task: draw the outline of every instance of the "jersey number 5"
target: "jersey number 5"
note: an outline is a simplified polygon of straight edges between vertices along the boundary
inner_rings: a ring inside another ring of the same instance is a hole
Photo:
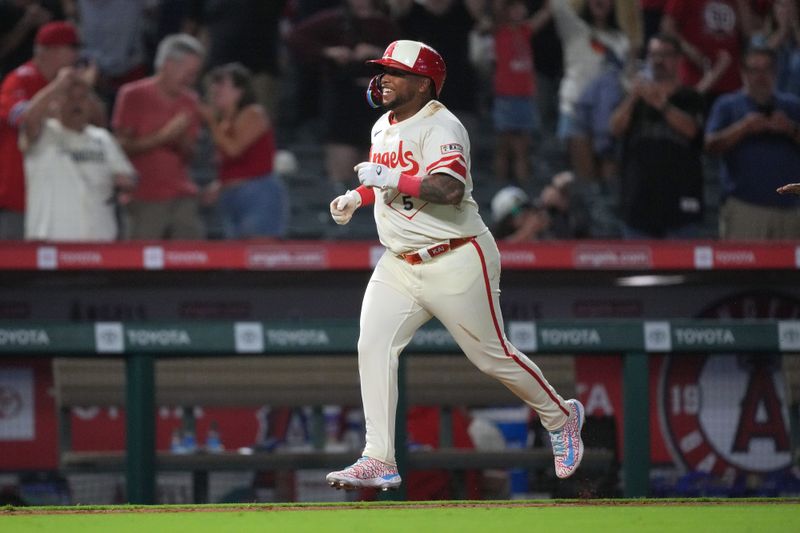
[[[413,209],[414,205],[412,199],[414,197],[407,195],[403,195],[402,198],[402,202],[405,210],[409,211]]]

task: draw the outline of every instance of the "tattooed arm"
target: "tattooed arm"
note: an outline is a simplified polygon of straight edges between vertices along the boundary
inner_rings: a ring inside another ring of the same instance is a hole
[[[432,203],[443,204],[458,205],[461,201],[464,195],[465,187],[464,183],[447,174],[439,173],[426,176],[422,180],[419,198]]]

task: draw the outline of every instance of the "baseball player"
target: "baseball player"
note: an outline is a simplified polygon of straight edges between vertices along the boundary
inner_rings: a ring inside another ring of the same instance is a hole
[[[361,459],[343,470],[330,473],[326,478],[331,487],[349,489],[365,487],[392,489],[402,484],[395,460],[395,422],[398,393],[397,374],[398,358],[417,330],[434,316],[444,325],[474,365],[499,380],[537,412],[545,428],[550,431],[557,475],[563,479],[573,474],[583,458],[581,434],[585,411],[578,400],[564,400],[549,384],[535,364],[506,340],[499,302],[500,256],[494,240],[481,218],[471,193],[473,186],[470,170],[470,140],[461,122],[437,100],[446,77],[445,61],[435,50],[421,42],[402,40],[389,44],[381,59],[368,61],[380,69],[367,90],[369,103],[388,110],[372,127],[370,161],[355,166],[361,186],[334,199],[330,205],[331,216],[339,225],[348,223],[356,209],[372,204],[380,240],[386,248],[368,283],[361,310],[358,355],[361,389],[366,425],[366,444]]]

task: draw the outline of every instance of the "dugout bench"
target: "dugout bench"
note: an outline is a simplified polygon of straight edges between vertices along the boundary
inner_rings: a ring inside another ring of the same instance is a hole
[[[283,360],[299,365],[306,386],[300,391],[297,386],[298,367],[291,368],[274,388],[255,380],[256,402],[297,405],[336,403],[358,405],[356,361],[353,353],[358,327],[354,321],[250,322],[198,321],[178,323],[115,322],[111,323],[9,323],[0,354],[13,356],[88,357],[93,370],[103,364],[98,357],[114,357],[116,369],[96,379],[60,367],[57,372],[56,395],[62,414],[74,405],[126,405],[127,453],[114,457],[70,455],[69,427],[62,427],[63,468],[112,468],[125,471],[130,503],[154,503],[156,469],[183,469],[196,458],[156,457],[154,413],[158,402],[189,405],[208,403],[208,397],[223,400],[232,393],[226,385],[214,392],[207,381],[210,374],[219,379],[237,361],[232,354],[245,355],[266,365]],[[622,354],[623,407],[624,413],[622,457],[624,496],[643,497],[649,492],[650,449],[649,353],[800,354],[800,320],[619,320],[552,320],[509,322],[507,326],[510,341],[537,361],[554,384],[567,394],[573,382],[571,373],[552,369],[542,354]],[[469,364],[445,332],[425,331],[419,343],[416,336],[400,360],[398,420],[405,420],[405,406],[411,403],[445,406],[520,404],[509,392]],[[550,455],[526,451],[512,460],[509,453],[468,456],[449,449],[409,454],[403,445],[396,450],[400,468],[440,466],[501,467],[508,461],[517,466],[551,461]],[[312,468],[341,468],[343,458],[321,453],[317,458],[264,459],[258,467],[292,469],[299,463]],[[187,368],[165,369],[186,358],[223,357],[220,368],[209,368],[193,378],[204,384],[201,392],[193,386]],[[788,357],[793,366],[786,368],[791,398],[797,398],[797,357]],[[216,463],[220,458],[204,458],[203,472],[232,465]],[[281,373],[268,370],[246,372],[251,380]],[[405,442],[405,424],[397,424],[397,442]],[[796,407],[790,420],[794,442],[797,437]],[[612,459],[589,452],[586,462]],[[333,372],[343,372],[331,388]],[[440,365],[462,365],[461,370]]]
[[[155,455],[156,471],[192,471],[193,497],[196,503],[208,502],[208,473],[216,471],[252,470],[269,471],[312,469],[337,469],[354,461],[358,452],[328,452],[324,450],[324,432],[321,405],[360,406],[361,401],[356,358],[333,355],[296,355],[288,356],[160,359],[155,362],[155,406],[281,406],[292,407],[315,406],[312,427],[313,452],[259,452],[244,454],[235,452],[175,454],[161,451]],[[548,448],[491,451],[453,448],[452,443],[452,407],[520,406],[521,402],[500,383],[480,372],[463,355],[407,355],[405,397],[398,411],[398,420],[403,420],[402,405],[439,406],[441,415],[440,448],[432,450],[398,450],[398,458],[408,470],[442,469],[456,472],[492,468],[535,468],[552,466],[552,454]],[[71,411],[73,407],[108,406],[125,406],[125,362],[118,359],[77,358],[56,358],[53,364],[55,397],[59,415],[60,469],[63,473],[125,472],[126,458],[122,452],[76,452],[71,449]],[[540,356],[535,360],[552,384],[568,398],[574,394],[574,371],[572,357]],[[616,454],[610,449],[595,448],[586,450],[583,468],[613,469]]]

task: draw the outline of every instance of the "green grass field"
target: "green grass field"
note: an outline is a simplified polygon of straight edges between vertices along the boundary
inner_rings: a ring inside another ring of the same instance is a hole
[[[572,531],[576,533],[613,532],[761,532],[776,533],[800,531],[800,500],[657,500],[639,501],[611,500],[588,502],[436,502],[339,504],[231,505],[124,507],[0,508],[0,532],[18,533],[37,532],[81,533],[105,532],[126,533],[188,532],[339,532],[405,532],[422,533],[515,531],[526,532]]]

